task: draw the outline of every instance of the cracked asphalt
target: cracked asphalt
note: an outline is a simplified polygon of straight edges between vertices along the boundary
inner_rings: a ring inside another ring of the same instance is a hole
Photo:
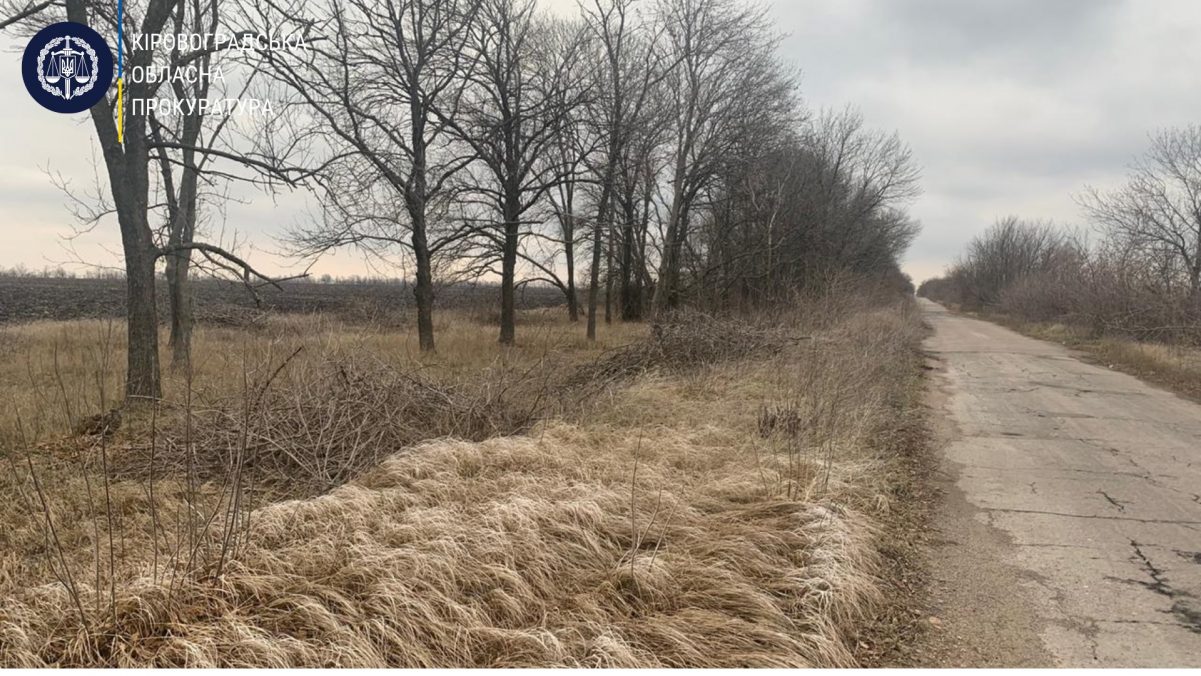
[[[934,519],[938,533],[931,551],[933,635],[928,653],[933,664],[962,666],[1201,667],[1201,407],[1121,373],[1079,361],[1063,346],[1028,338],[994,324],[948,313],[938,305],[922,299],[922,309],[934,332],[926,344],[936,375],[931,396],[943,458],[941,481],[947,497]]]

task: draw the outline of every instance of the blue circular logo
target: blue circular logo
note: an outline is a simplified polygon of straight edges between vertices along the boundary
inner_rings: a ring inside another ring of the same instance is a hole
[[[108,44],[98,33],[86,25],[74,22],[61,22],[47,26],[36,34],[26,47],[22,62],[22,72],[25,85],[32,97],[45,108],[60,113],[77,113],[88,109],[100,101],[113,81],[113,56]]]

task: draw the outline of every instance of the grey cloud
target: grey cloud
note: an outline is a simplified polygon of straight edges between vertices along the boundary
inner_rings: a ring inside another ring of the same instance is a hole
[[[1088,184],[1110,185],[1120,181],[1128,163],[1146,147],[1148,131],[1201,121],[1201,3],[1185,0],[803,0],[784,3],[775,3],[789,36],[781,46],[787,58],[804,69],[804,95],[811,106],[859,105],[871,124],[898,131],[911,145],[924,170],[925,195],[912,209],[925,227],[909,256],[909,269],[919,278],[950,262],[970,237],[1004,214],[1051,218],[1067,224],[1082,220],[1072,196]]]
[[[892,26],[899,38],[914,42],[914,56],[934,60],[950,59],[955,62],[1000,52],[1006,54],[1035,54],[1039,63],[1054,54],[1076,54],[1094,44],[1094,37],[1110,29],[1123,0],[909,0],[905,2],[877,3],[882,21]]]

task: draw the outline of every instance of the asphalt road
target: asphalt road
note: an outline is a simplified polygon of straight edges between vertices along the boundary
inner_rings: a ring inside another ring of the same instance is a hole
[[[933,609],[931,663],[958,666],[1201,667],[1201,407],[1121,373],[1079,361],[1063,346],[1027,338],[996,325],[948,313],[925,299],[921,306],[934,332],[925,344],[937,373],[931,398],[942,449],[946,501],[934,518],[937,535],[931,553]]]

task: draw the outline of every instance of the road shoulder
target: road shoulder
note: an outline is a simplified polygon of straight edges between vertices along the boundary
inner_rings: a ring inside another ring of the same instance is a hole
[[[943,363],[930,356],[927,403],[930,413],[932,453],[936,461],[932,483],[941,497],[933,510],[931,528],[926,544],[929,575],[926,612],[930,626],[915,653],[917,666],[938,667],[1048,667],[1056,664],[1040,637],[1043,627],[1037,611],[1031,573],[1004,561],[1015,545],[1004,531],[989,524],[986,512],[971,504],[957,484],[962,469],[944,455],[946,447],[961,436],[946,408],[949,398]]]

